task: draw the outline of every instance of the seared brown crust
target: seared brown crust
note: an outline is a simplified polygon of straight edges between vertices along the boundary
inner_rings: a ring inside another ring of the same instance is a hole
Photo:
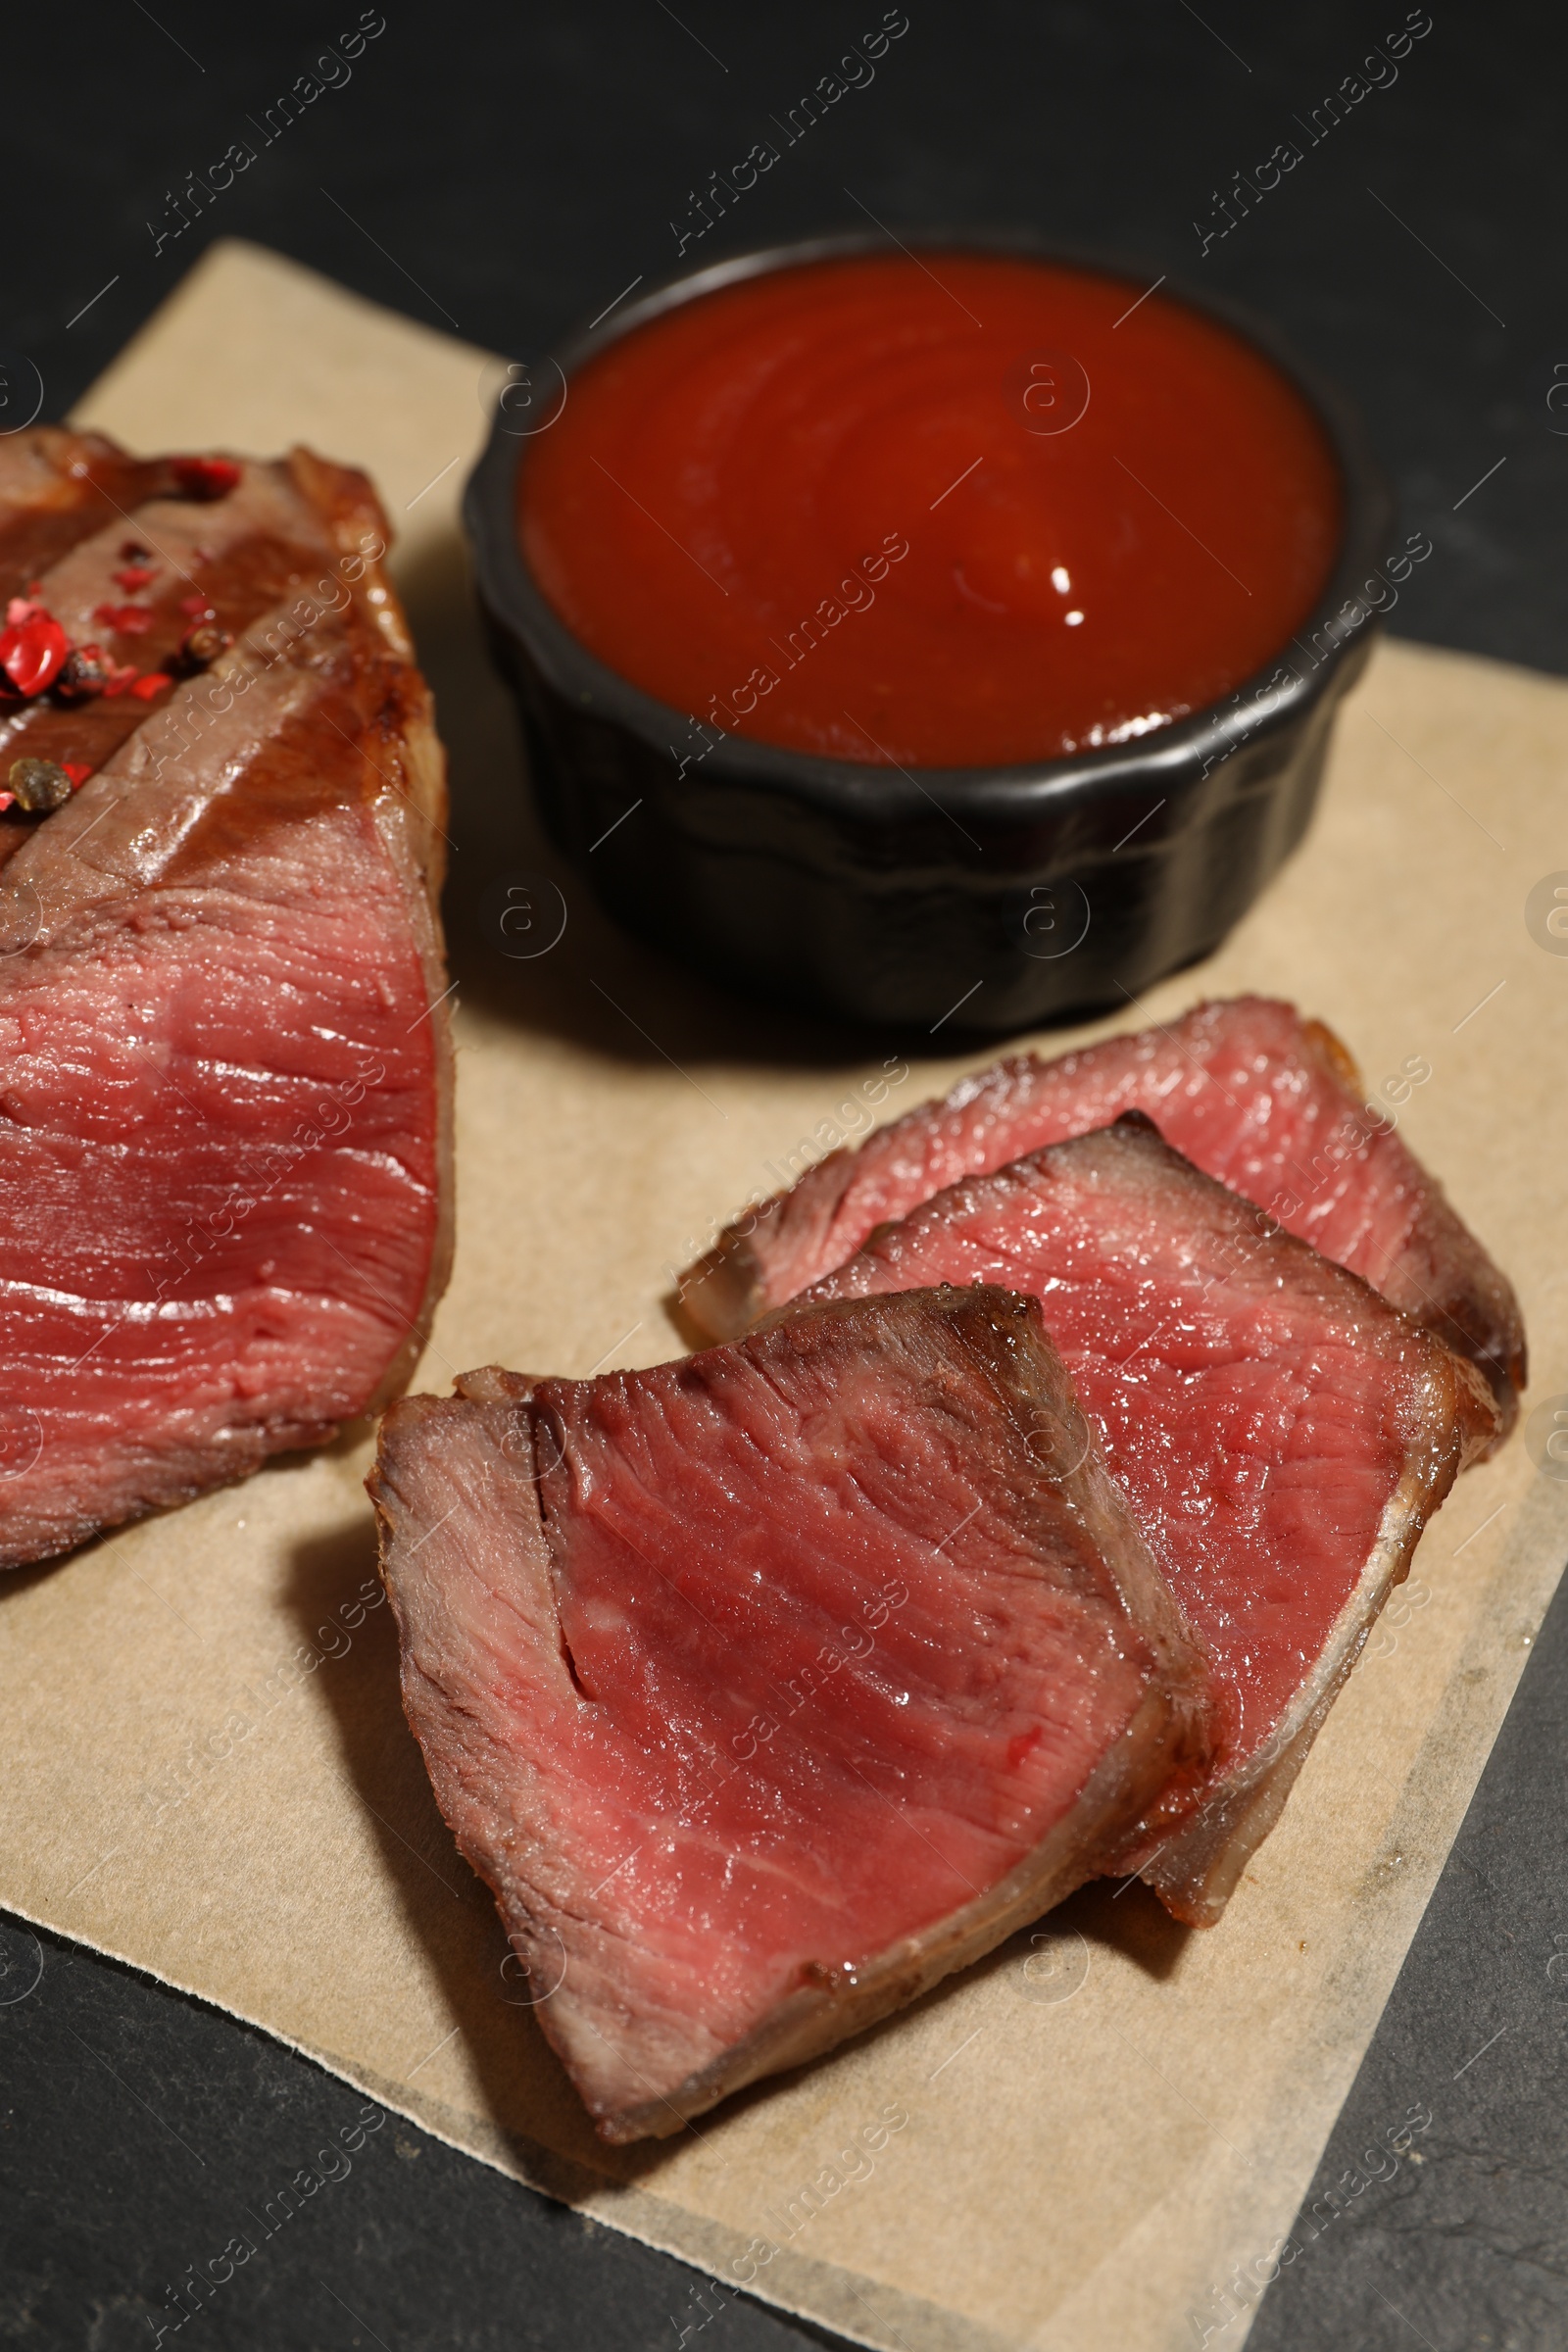
[[[26,591],[32,582],[75,544],[153,493],[163,477],[163,461],[137,461],[99,433],[78,434],[60,426],[47,425],[0,436],[0,604]]]
[[[1520,1396],[1528,1383],[1528,1348],[1521,1308],[1515,1291],[1449,1203],[1440,1181],[1426,1174],[1419,1212],[1403,1251],[1377,1283],[1382,1295],[1417,1322],[1435,1331],[1456,1353],[1474,1363],[1494,1393],[1500,1418],[1494,1434],[1477,1458],[1486,1458],[1505,1441],[1517,1421]],[[1356,1114],[1367,1098],[1363,1078],[1349,1050],[1325,1023],[1312,1019],[1303,1025],[1309,1043]]]

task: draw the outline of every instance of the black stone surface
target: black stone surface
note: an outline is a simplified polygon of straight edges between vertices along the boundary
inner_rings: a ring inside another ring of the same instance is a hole
[[[390,2352],[553,2352],[570,2346],[671,2352],[683,2328],[717,2352],[782,2352],[818,2339],[757,2306],[719,2294],[677,2264],[526,2191],[382,2111],[333,2077],[211,2008],[8,1919],[0,1925],[0,2034],[5,2090],[0,2130],[0,2342],[122,2352],[155,2343],[331,2352],[380,2343]],[[193,2287],[191,2269],[221,2282]]]
[[[1563,1792],[1568,1777],[1568,1584],[1559,1589],[1450,1857],[1296,2224],[1278,2279],[1263,2298],[1247,2352],[1300,2352],[1322,2344],[1353,2352],[1396,2352],[1423,2342],[1446,2352],[1558,2352],[1568,2341],[1568,1894],[1564,1880]],[[1207,2338],[1221,2347],[1241,2334],[1235,2322]]]
[[[1022,222],[1149,255],[1151,270],[1200,273],[1265,311],[1360,399],[1411,527],[1435,543],[1390,617],[1396,631],[1557,671],[1567,665],[1568,369],[1561,17],[1512,0],[1485,9],[1435,2],[1430,32],[1314,142],[1312,113],[1410,13],[1399,3],[1246,11],[1229,0],[1118,0],[1118,6],[908,0],[908,32],[684,259],[842,223]],[[268,111],[362,15],[356,0],[276,0],[263,12],[126,3],[9,12],[0,162],[0,425],[63,413],[217,234],[268,242],[378,301],[522,361],[629,284],[671,269],[694,188],[740,157],[884,15],[878,0],[766,7],[625,0],[552,10],[394,0],[343,81],[268,137]],[[1372,2183],[1303,2249],[1264,2299],[1251,2341],[1271,2352],[1560,2348],[1568,2339],[1568,2139],[1558,2053],[1568,1992],[1563,1817],[1568,1610],[1560,1599],[1335,2137],[1316,2195],[1415,2104],[1433,2116],[1390,2179]],[[89,1954],[1,1924],[0,2342],[102,2349],[153,2343],[180,2275],[222,2251],[286,2180],[351,2131],[363,2101],[261,2035]],[[231,2347],[677,2348],[682,2331],[713,2352],[824,2340],[740,2299],[701,2327],[693,2274],[527,2194],[391,2118],[228,2280],[190,2329]],[[1220,191],[1291,139],[1302,159],[1250,214],[1202,249]],[[257,158],[179,229],[174,198],[238,140]]]

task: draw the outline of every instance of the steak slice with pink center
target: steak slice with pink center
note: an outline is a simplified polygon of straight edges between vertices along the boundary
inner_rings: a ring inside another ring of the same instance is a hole
[[[1105,1126],[1126,1110],[1143,1110],[1186,1157],[1384,1295],[1479,1365],[1502,1406],[1502,1434],[1512,1425],[1525,1376],[1524,1328],[1513,1290],[1396,1132],[1389,1109],[1371,1106],[1350,1055],[1330,1031],[1284,1003],[1251,997],[1201,1004],[1170,1025],[1120,1036],[1054,1059],[1018,1054],[960,1081],[943,1101],[925,1103],[871,1134],[857,1152],[836,1151],[736,1226],[682,1281],[681,1299],[705,1333],[726,1338],[797,1296],[855,1254],[879,1223],[899,1219],[959,1177],[993,1171],[1045,1146]]]
[[[1476,1369],[1348,1273],[1193,1167],[1137,1112],[1107,1128],[954,1186],[890,1227],[808,1295],[810,1301],[905,1293],[934,1283],[1001,1285],[1035,1297],[1116,1478],[1209,1664],[1215,1753],[1209,1784],[1174,1833],[1136,1841],[1127,1856],[1178,1916],[1200,1926],[1216,1919],[1250,1854],[1274,1823],[1310,1745],[1392,1586],[1404,1576],[1419,1533],[1460,1470],[1494,1440],[1497,1407]]]
[[[387,1414],[371,1489],[382,1527],[382,1570],[401,1629],[404,1698],[441,1807],[544,1998],[537,2015],[606,2138],[666,2134],[739,2085],[825,2049],[982,1953],[1107,1864],[1172,1780],[1202,1775],[1201,1673],[1121,1496],[1107,1477],[1033,1302],[983,1288],[812,1309],[742,1342],[646,1371],[568,1383],[488,1371],[464,1377],[457,1398],[410,1397]]]
[[[32,557],[45,522],[52,556],[35,600],[77,645],[104,633],[93,613],[146,592],[149,629],[116,641],[159,664],[141,676],[152,692],[40,693],[0,702],[0,756],[95,772],[41,821],[13,807],[0,819],[0,1566],[56,1555],[106,1528],[246,1474],[276,1450],[316,1444],[399,1392],[418,1351],[450,1262],[450,1058],[437,911],[446,788],[428,696],[381,564],[386,525],[366,479],[298,451],[281,463],[124,462],[109,497],[110,445],[51,431],[0,463],[0,520],[8,483],[16,492],[15,529]],[[179,649],[210,623],[204,649]]]

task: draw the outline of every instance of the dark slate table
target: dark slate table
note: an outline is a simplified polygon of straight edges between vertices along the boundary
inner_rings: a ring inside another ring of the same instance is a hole
[[[907,0],[908,25],[878,63],[685,258],[835,225],[1019,222],[1145,255],[1160,270],[1203,275],[1275,317],[1302,352],[1358,395],[1404,512],[1436,543],[1391,618],[1395,632],[1558,670],[1568,669],[1568,388],[1561,19],[1521,5],[1243,10],[1232,0]],[[62,414],[216,234],[253,236],[397,309],[522,360],[627,284],[673,268],[696,189],[746,152],[884,13],[808,0],[790,8],[619,0],[552,11],[384,0],[384,12],[285,1],[248,12],[129,5],[14,12],[6,26],[0,340],[10,413]],[[1250,2339],[1259,2352],[1551,2350],[1568,2343],[1568,2124],[1560,2052],[1568,1996],[1563,1785],[1568,1753],[1568,1602],[1559,1598],[1312,2189],[1318,2197],[1411,2105],[1431,2111],[1414,2162],[1349,2199],[1265,2294]],[[122,1968],[0,1919],[0,2341],[110,2351],[152,2343],[181,2273],[223,2249],[240,2218],[360,2113],[358,2094],[259,2035]],[[195,2328],[225,2347],[644,2348],[747,2352],[826,2339],[741,2299],[705,2318],[693,2273],[545,2203],[391,2118]],[[297,121],[268,114],[331,41],[368,35]],[[1247,214],[1225,192],[1289,140],[1302,159]],[[180,191],[242,139],[258,161],[200,208]],[[1243,2306],[1217,2302],[1209,2343],[1235,2343]],[[1360,76],[1333,127],[1324,100]]]

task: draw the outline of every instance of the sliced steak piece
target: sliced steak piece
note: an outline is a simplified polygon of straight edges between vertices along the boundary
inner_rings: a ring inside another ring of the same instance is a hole
[[[1143,1109],[1189,1159],[1351,1271],[1480,1366],[1502,1406],[1502,1434],[1512,1425],[1525,1376],[1525,1336],[1514,1291],[1380,1111],[1367,1112],[1364,1089],[1349,1054],[1329,1030],[1280,1001],[1245,998],[1202,1004],[1173,1024],[1116,1037],[1050,1061],[1029,1054],[999,1062],[870,1135],[858,1151],[837,1151],[736,1227],[682,1282],[681,1298],[704,1332],[726,1338],[800,1293],[853,1255],[879,1223],[900,1218],[958,1177],[991,1171],[1042,1147],[1105,1125],[1127,1109]]]
[[[0,814],[8,856],[0,887],[0,1566],[55,1555],[102,1529],[248,1473],[276,1449],[314,1445],[397,1393],[418,1352],[450,1263],[450,1056],[437,911],[446,789],[428,696],[382,567],[387,526],[366,479],[299,451],[277,465],[204,460],[148,462],[138,502],[105,528],[90,497],[61,511],[86,523],[24,599],[78,645],[89,628],[111,645],[110,665],[151,691],[13,694],[0,710],[0,785],[10,757],[94,772],[53,814]],[[96,608],[145,610],[149,625],[114,635],[92,617]],[[34,457],[68,466],[74,437],[53,434]],[[193,626],[218,632],[175,659]]]
[[[1498,1410],[1476,1369],[1372,1291],[1192,1166],[1136,1112],[1102,1131],[1039,1152],[999,1172],[964,1180],[876,1235],[855,1258],[807,1295],[810,1301],[904,1292],[936,1282],[998,1284],[1035,1297],[1116,1478],[1209,1664],[1215,1757],[1209,1784],[1175,1834],[1152,1823],[1127,1855],[1178,1916],[1200,1926],[1216,1919],[1250,1855],[1274,1823],[1310,1744],[1393,1585],[1403,1577],[1420,1531],[1460,1469],[1494,1439]]]
[[[606,2139],[666,2134],[739,2085],[825,2049],[984,1952],[1104,1865],[1172,1776],[1201,1777],[1198,1670],[1165,1591],[1094,1446],[1033,1302],[981,1289],[817,1309],[683,1361],[584,1382],[468,1374],[457,1398],[411,1397],[387,1415],[374,1477],[385,1579],[402,1634],[404,1702],[461,1850],[495,1891],[509,1937],[543,1994],[540,2021]]]

